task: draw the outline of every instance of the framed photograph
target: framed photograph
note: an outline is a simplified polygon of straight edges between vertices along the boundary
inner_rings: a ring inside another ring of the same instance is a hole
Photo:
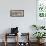
[[[10,10],[10,16],[13,17],[24,17],[24,10]]]

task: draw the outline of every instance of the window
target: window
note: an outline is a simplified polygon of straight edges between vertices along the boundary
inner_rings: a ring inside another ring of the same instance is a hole
[[[46,0],[37,0],[37,15],[40,17],[46,17]]]

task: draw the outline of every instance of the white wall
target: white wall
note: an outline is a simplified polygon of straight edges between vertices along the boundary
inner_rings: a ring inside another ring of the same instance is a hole
[[[6,31],[8,29],[12,27],[17,27],[15,26],[19,27],[19,32],[30,32],[31,36],[32,35],[32,31],[30,27],[32,24],[36,24],[36,0],[0,0],[0,34],[1,34]],[[12,9],[15,10],[13,9],[18,10],[22,10],[20,9],[24,10],[24,17],[10,17],[10,10]],[[7,31],[7,32],[8,32],[9,31]]]

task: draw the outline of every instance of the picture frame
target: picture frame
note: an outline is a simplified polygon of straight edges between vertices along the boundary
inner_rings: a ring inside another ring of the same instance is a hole
[[[10,10],[10,16],[13,17],[24,17],[24,10]]]

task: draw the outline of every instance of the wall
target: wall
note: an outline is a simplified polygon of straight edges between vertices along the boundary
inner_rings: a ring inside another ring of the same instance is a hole
[[[36,0],[0,0],[0,34],[2,34],[6,32],[10,32],[10,30],[6,30],[12,27],[17,27],[15,26],[19,27],[19,32],[30,32],[30,35],[32,35],[32,32],[34,31],[32,31],[30,26],[33,24],[36,24]],[[24,10],[24,17],[10,17],[10,10],[12,9],[15,10],[13,9],[18,10],[22,10],[20,9]]]

